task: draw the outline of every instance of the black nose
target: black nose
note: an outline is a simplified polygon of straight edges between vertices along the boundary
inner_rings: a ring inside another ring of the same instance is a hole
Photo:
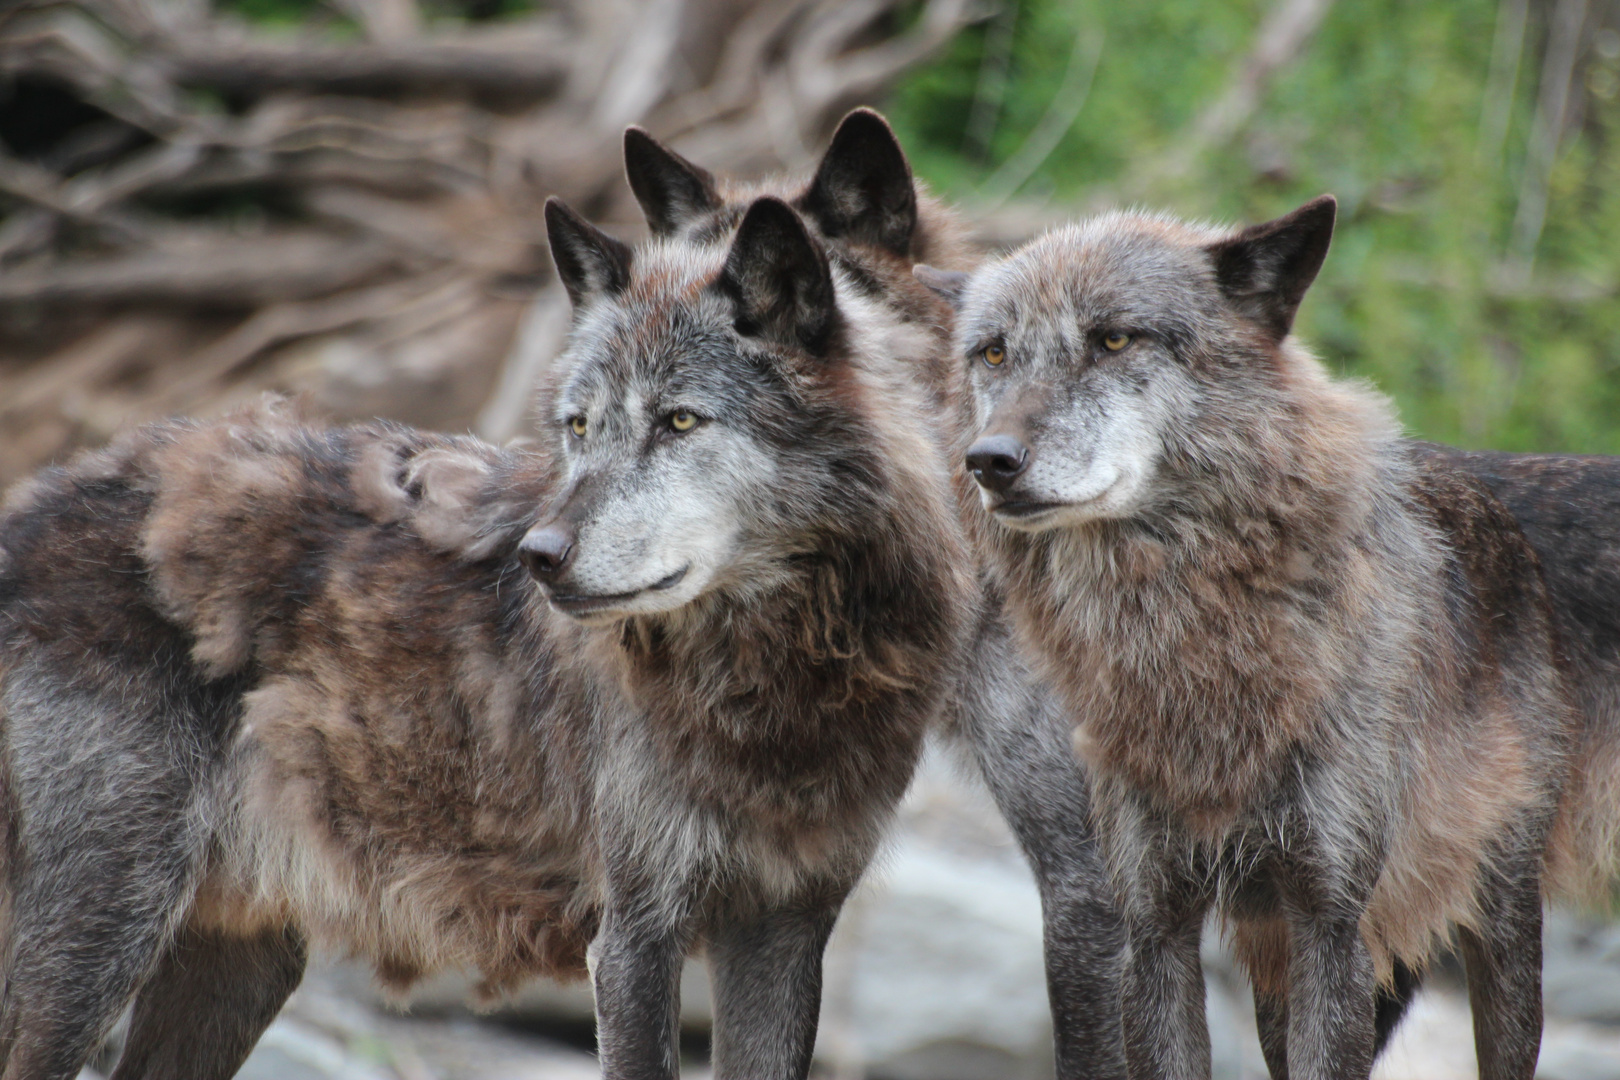
[[[966,456],[967,465],[978,484],[991,491],[1004,491],[1027,468],[1030,458],[1029,450],[1017,439],[1008,435],[992,435],[980,439],[971,446]]]
[[[565,526],[555,525],[532,529],[522,540],[518,549],[518,558],[534,577],[543,581],[553,578],[561,572],[568,562],[574,550],[575,540],[573,532]]]

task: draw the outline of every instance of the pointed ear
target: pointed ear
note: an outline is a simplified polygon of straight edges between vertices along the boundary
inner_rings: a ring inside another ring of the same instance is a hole
[[[943,270],[924,264],[918,264],[913,267],[913,274],[917,280],[943,298],[953,309],[960,310],[963,290],[970,276],[964,272]]]
[[[814,221],[825,235],[879,246],[904,257],[909,254],[918,215],[916,195],[911,169],[896,137],[884,118],[873,110],[863,108],[852,111],[841,122],[808,190],[795,203]]]
[[[628,285],[631,249],[592,225],[557,198],[552,196],[545,203],[545,217],[549,242],[558,275],[576,309],[595,294],[620,292]]]
[[[1210,247],[1218,285],[1239,311],[1268,329],[1279,341],[1289,333],[1299,304],[1323,264],[1332,236],[1336,213],[1336,199],[1325,194],[1285,216],[1247,229]]]
[[[825,355],[837,324],[836,304],[828,260],[795,211],[780,199],[767,197],[756,200],[745,213],[716,286],[737,305],[736,327],[743,335],[764,337],[803,348],[816,356]]]
[[[721,203],[712,175],[663,145],[641,128],[633,126],[626,129],[624,137],[625,167],[631,188],[643,210],[651,231],[658,236],[670,235],[697,216],[720,208]]]

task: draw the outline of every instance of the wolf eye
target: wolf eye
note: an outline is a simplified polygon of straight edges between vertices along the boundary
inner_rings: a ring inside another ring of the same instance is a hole
[[[587,429],[587,419],[582,415],[574,417],[568,421],[568,425],[574,436],[581,438],[585,436]]]
[[[1103,339],[1103,343],[1106,349],[1110,351],[1119,351],[1131,342],[1131,336],[1127,334],[1119,332],[1112,332]]]
[[[988,365],[993,367],[1002,365],[1006,358],[1006,351],[1002,346],[993,345],[985,348],[982,352],[982,359]]]
[[[669,425],[675,432],[687,432],[696,426],[698,419],[695,414],[682,410],[672,414],[669,419]]]

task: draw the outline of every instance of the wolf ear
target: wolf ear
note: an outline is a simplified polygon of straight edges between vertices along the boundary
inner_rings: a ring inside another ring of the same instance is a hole
[[[631,249],[592,225],[557,198],[552,196],[545,202],[545,217],[549,242],[559,278],[565,287],[576,310],[594,294],[620,292],[628,285]]]
[[[841,122],[808,190],[795,203],[813,220],[825,235],[876,245],[902,256],[908,256],[918,217],[916,193],[910,166],[891,128],[879,113],[862,107],[849,113]]]
[[[641,128],[632,125],[624,133],[625,164],[628,181],[653,233],[659,236],[668,236],[696,217],[720,208],[721,202],[712,175],[662,144]]]
[[[1218,285],[1239,311],[1265,327],[1280,341],[1290,331],[1298,306],[1323,264],[1333,234],[1337,202],[1332,195],[1324,195],[1278,219],[1243,230],[1237,236],[1210,246]]]
[[[828,260],[795,211],[779,199],[764,196],[753,203],[744,216],[716,285],[720,291],[732,299],[737,309],[736,328],[746,336],[763,336],[808,350],[813,355],[825,355],[837,321],[836,304]]]
[[[917,280],[944,299],[953,309],[960,310],[962,299],[962,294],[969,277],[966,272],[942,270],[925,264],[913,265],[913,274]]]

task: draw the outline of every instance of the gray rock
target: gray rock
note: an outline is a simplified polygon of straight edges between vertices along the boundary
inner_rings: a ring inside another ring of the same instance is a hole
[[[1549,914],[1545,927],[1543,980],[1546,1011],[1549,1016],[1607,1024],[1620,1024],[1620,928],[1596,917],[1555,910]]]
[[[1549,1040],[1544,1044],[1535,1075],[1538,1080],[1615,1080],[1620,1077],[1620,1045],[1565,1038],[1561,1040]]]

